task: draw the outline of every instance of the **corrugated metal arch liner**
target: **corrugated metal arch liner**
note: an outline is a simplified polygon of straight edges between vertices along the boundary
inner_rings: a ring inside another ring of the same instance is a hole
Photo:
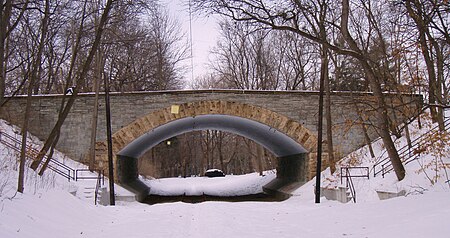
[[[255,141],[270,151],[278,157],[282,157],[300,154],[308,152],[303,147],[291,138],[283,133],[277,130],[259,122],[244,118],[235,116],[214,114],[212,115],[201,115],[193,117],[187,117],[176,120],[160,126],[144,134],[123,148],[118,154],[124,156],[138,158],[148,150],[160,143],[175,136],[189,132],[203,130],[215,130],[224,131],[240,135]]]

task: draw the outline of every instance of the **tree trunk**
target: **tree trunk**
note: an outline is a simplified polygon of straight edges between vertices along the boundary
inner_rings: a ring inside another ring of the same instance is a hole
[[[361,123],[361,124],[364,136],[365,141],[368,146],[370,155],[371,155],[371,158],[375,158],[375,154],[372,146],[372,142],[368,134],[366,126],[362,120]]]
[[[30,115],[31,108],[32,94],[33,79],[31,76],[30,81],[30,83],[28,89],[28,93],[25,111],[23,124],[22,127],[22,138],[21,143],[20,162],[19,167],[18,186],[18,192],[23,193],[24,189],[24,177],[25,165],[27,149],[27,141],[28,127]]]
[[[92,171],[95,169],[95,146],[97,130],[98,112],[99,92],[101,79],[102,77],[102,59],[100,49],[97,53],[96,68],[96,74],[95,72],[96,77],[94,77],[95,83],[94,87],[95,95],[93,114],[92,116],[90,145],[89,154],[89,170]]]
[[[49,163],[52,158],[54,151],[55,148],[59,140],[60,136],[58,133],[52,144],[50,148],[50,151],[47,157],[48,157],[47,159],[44,163],[41,169],[38,174],[41,176],[42,176]]]
[[[405,170],[394,144],[390,136],[389,129],[389,119],[387,107],[379,79],[377,78],[376,74],[370,66],[369,62],[371,62],[359,47],[350,34],[348,28],[349,10],[350,12],[349,0],[342,0],[341,31],[345,40],[351,49],[356,52],[360,52],[357,58],[364,70],[368,81],[373,91],[374,96],[378,99],[377,116],[377,125],[380,130],[380,135],[390,158],[391,163],[398,179],[400,182],[405,176]]]
[[[49,22],[50,12],[50,0],[45,0],[45,7],[44,16],[42,20],[42,27],[41,36],[39,41],[38,50],[33,65],[27,92],[27,101],[25,111],[24,119],[22,129],[22,140],[20,160],[19,171],[18,192],[23,193],[24,189],[24,170],[26,157],[28,128],[31,109],[31,105],[33,90],[36,80],[37,82],[38,72],[41,67],[42,56],[44,48],[46,36],[47,36]]]
[[[433,121],[438,122],[440,129],[443,129],[443,123],[442,112],[437,113],[439,109],[437,109],[435,104],[441,102],[440,97],[441,93],[438,89],[440,88],[437,81],[435,66],[433,60],[431,56],[431,50],[427,40],[427,34],[431,43],[433,43],[433,39],[423,18],[424,14],[421,9],[421,4],[415,1],[408,0],[405,4],[408,14],[414,21],[416,25],[417,29],[419,33],[419,41],[427,70],[429,83],[428,87],[429,94],[429,98],[430,110]],[[416,9],[414,11],[413,4]]]
[[[389,119],[388,112],[384,96],[381,90],[381,86],[378,82],[378,80],[372,79],[376,76],[370,75],[372,76],[368,76],[370,82],[375,96],[378,98],[378,103],[377,114],[378,112],[377,121],[378,126],[380,129],[380,135],[383,141],[385,147],[389,156],[391,163],[396,174],[398,180],[401,181],[405,176],[405,170],[391,137],[389,131]]]
[[[84,85],[84,80],[89,70],[96,51],[98,50],[100,44],[101,38],[106,22],[107,22],[109,13],[112,7],[113,0],[108,0],[105,7],[98,27],[96,31],[95,38],[94,42],[86,60],[83,65],[82,69],[80,73],[77,77],[76,84],[79,85]],[[73,94],[69,99],[62,113],[47,139],[44,144],[44,146],[39,153],[35,161],[31,165],[32,170],[36,170],[45,155],[52,144],[54,140],[57,136],[74,103],[78,93],[78,88],[75,88]],[[43,168],[44,170],[47,168]]]
[[[257,148],[256,149],[256,156],[257,158],[259,175],[262,176],[263,176],[263,166],[262,162],[264,157],[264,149],[261,145],[257,145],[256,143]]]
[[[437,68],[436,77],[436,99],[439,105],[437,115],[437,119],[439,127],[439,129],[441,132],[445,131],[444,116],[444,112],[443,107],[445,103],[443,99],[443,90],[442,85],[445,84],[444,73],[444,59],[441,48],[438,42],[433,38],[432,37],[429,31],[427,31],[427,32],[432,43],[434,50],[435,48],[436,60],[436,70]]]
[[[360,122],[364,137],[365,143],[368,146],[370,155],[371,155],[371,158],[375,158],[375,156],[374,151],[372,146],[372,142],[368,133],[367,128],[365,124],[365,121],[362,116],[362,113],[357,103],[358,102],[353,101],[354,105],[358,114],[358,119]],[[351,99],[353,100],[353,98]]]
[[[220,162],[221,169],[226,175],[227,173],[227,171],[224,160],[224,156],[222,148],[223,148],[223,136],[224,138],[223,132],[219,131],[218,139],[218,143],[217,147],[218,149],[218,154]]]
[[[408,148],[411,149],[412,147],[411,137],[410,134],[409,127],[408,123],[405,127],[405,135],[407,142]]]
[[[331,173],[332,175],[336,170],[336,162],[334,157],[333,138],[333,132],[332,125],[333,127],[331,112],[331,96],[330,83],[330,79],[328,76],[328,50],[325,45],[324,47],[323,52],[325,61],[321,63],[325,66],[320,69],[324,71],[320,73],[324,75],[325,100],[325,109],[326,125],[327,143],[327,147],[329,162]]]
[[[2,9],[0,9],[0,105],[2,105],[4,99],[6,87],[6,59],[5,55],[6,47],[6,41],[8,32],[8,28],[10,24],[10,21],[12,9],[12,5],[13,0],[6,0],[6,1],[3,5],[3,0],[2,3]]]
[[[363,132],[366,145],[368,145],[370,156],[371,154],[371,158],[375,158],[375,154],[372,146],[372,142],[368,133],[367,128],[359,110],[358,111],[359,121],[360,121]],[[356,106],[356,103],[355,104]]]

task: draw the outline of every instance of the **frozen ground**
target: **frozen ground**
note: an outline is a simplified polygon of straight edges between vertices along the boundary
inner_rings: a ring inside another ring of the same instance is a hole
[[[354,204],[344,204],[328,201],[316,205],[309,199],[305,200],[293,198],[281,203],[269,203],[247,202],[238,203],[210,202],[195,204],[175,203],[148,206],[144,204],[132,203],[124,204],[113,207],[92,206],[63,191],[53,190],[42,194],[32,195],[21,195],[12,200],[4,200],[1,205],[0,226],[0,237],[153,237],[316,237],[320,238],[333,237],[447,237],[450,233],[448,222],[450,211],[448,192],[432,192],[419,196],[412,196],[382,201]]]
[[[407,177],[401,182],[397,182],[392,172],[383,179],[381,176],[355,180],[359,203],[341,203],[322,199],[320,204],[314,204],[313,181],[298,189],[291,198],[283,202],[207,202],[195,204],[179,203],[156,204],[151,206],[134,202],[120,202],[114,207],[94,206],[92,201],[87,201],[71,195],[69,191],[76,190],[94,181],[84,181],[80,183],[68,182],[49,172],[42,178],[35,175],[33,171],[27,171],[26,193],[22,194],[15,194],[16,179],[15,154],[0,146],[0,238],[19,237],[106,237],[110,238],[137,237],[318,237],[408,237],[412,238],[433,237],[450,237],[450,227],[448,223],[450,215],[450,190],[445,170],[433,171],[433,162],[449,163],[449,156],[445,153],[438,161],[435,155],[424,156],[407,166]],[[168,186],[162,186],[158,188],[158,184],[171,184],[181,192],[194,192],[198,189],[209,190],[208,186],[227,188],[238,187],[236,191],[244,190],[245,186],[253,188],[252,184],[258,183],[260,177],[256,174],[241,176],[228,176],[221,180],[209,180],[204,178],[157,180],[149,180],[155,190],[165,191]],[[362,149],[349,157],[347,162],[369,165],[373,162],[366,150]],[[377,198],[376,190],[395,192],[405,190],[407,196],[381,201]],[[332,187],[338,186],[338,176],[323,173],[323,186]],[[12,128],[1,121],[0,128],[14,134]],[[82,166],[74,162],[64,159],[64,155],[58,154],[58,159],[65,160],[73,166]],[[381,145],[377,142],[375,149],[377,154],[381,153]],[[203,182],[211,182],[218,183],[211,186]],[[117,189],[118,193],[125,193],[122,189]],[[421,134],[420,130],[416,130],[415,134]],[[269,178],[270,173],[261,180]],[[405,142],[398,140],[399,145]],[[446,152],[447,148],[439,151]]]
[[[265,171],[263,176],[259,176],[259,173],[255,173],[243,175],[227,175],[224,177],[213,177],[215,178],[201,177],[175,178],[144,180],[144,181],[151,189],[150,194],[154,195],[171,196],[177,196],[181,195],[194,196],[204,195],[217,196],[238,196],[262,193],[262,186],[273,180],[276,176],[276,171]]]

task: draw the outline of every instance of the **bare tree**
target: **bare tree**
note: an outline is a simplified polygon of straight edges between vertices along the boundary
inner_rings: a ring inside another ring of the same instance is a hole
[[[221,38],[212,52],[215,58],[212,65],[216,76],[222,81],[226,88],[249,89],[259,89],[268,90],[278,88],[278,80],[276,76],[274,55],[270,46],[270,31],[255,27],[250,24],[244,23],[224,21],[220,23],[221,29]]]
[[[12,0],[1,1],[0,18],[0,107],[5,103],[4,98],[6,94],[6,84],[8,61],[8,40],[12,37],[10,37],[12,32],[18,25],[22,18],[25,11],[28,7],[29,1],[27,0],[19,3]],[[20,9],[15,15],[14,13],[14,9]],[[25,79],[19,85],[23,86]],[[14,14],[15,16],[14,20],[12,18]]]
[[[5,83],[6,73],[5,67],[6,69],[5,55],[6,41],[8,29],[10,25],[10,21],[12,8],[12,4],[13,0],[7,0],[6,2],[2,1],[1,0],[0,23],[0,103],[3,103],[3,99],[5,95]]]
[[[275,68],[276,72],[276,77],[279,81],[279,90],[312,90],[316,89],[317,79],[319,60],[319,52],[316,44],[289,31],[275,31],[271,33],[273,36],[272,43],[275,54],[273,61],[278,62]]]
[[[6,88],[6,82],[7,60],[7,38],[11,35],[11,31],[15,28],[23,15],[24,12],[28,5],[28,1],[22,2],[22,6],[15,22],[11,22],[13,13],[13,9],[14,1],[12,0],[8,0],[4,1],[1,1],[0,18],[0,103],[3,104]]]
[[[83,83],[87,74],[95,54],[98,49],[104,28],[105,24],[107,23],[108,17],[110,11],[113,6],[113,0],[108,0],[103,11],[99,24],[97,28],[95,38],[88,56],[85,61],[81,70],[77,76],[76,81],[77,85],[83,85]],[[69,99],[58,119],[58,120],[44,144],[43,148],[41,150],[37,156],[36,160],[32,163],[31,168],[36,170],[50,147],[58,136],[62,125],[75,101],[76,97],[78,93],[78,88],[75,88],[74,92]],[[41,174],[46,168],[45,164],[48,164],[48,158],[40,172]]]
[[[187,58],[187,43],[183,40],[184,34],[180,31],[179,24],[176,20],[170,18],[168,12],[162,8],[157,6],[150,6],[140,11],[140,14],[130,15],[123,13],[127,20],[115,21],[107,31],[108,39],[105,43],[106,47],[105,54],[106,65],[112,80],[112,88],[118,91],[166,90],[171,89],[179,89],[182,85],[182,75],[185,69],[180,63]]]
[[[24,172],[25,164],[27,149],[27,142],[28,128],[30,116],[31,108],[31,104],[34,85],[36,83],[42,59],[45,42],[46,39],[50,16],[50,0],[46,0],[44,7],[40,36],[37,47],[38,49],[35,57],[33,61],[32,70],[30,74],[27,96],[27,101],[24,115],[24,119],[22,127],[22,138],[20,158],[20,164],[18,180],[18,192],[23,193],[24,189]]]
[[[383,43],[380,27],[379,29],[381,19],[373,17],[371,1],[362,3],[351,3],[347,0],[341,2],[335,1],[318,2],[314,1],[284,1],[275,3],[270,1],[253,1],[253,0],[234,2],[218,0],[194,0],[193,2],[196,7],[202,10],[227,16],[237,21],[257,23],[278,30],[291,31],[300,36],[327,47],[332,50],[338,53],[350,56],[356,59],[364,71],[365,77],[378,101],[378,118],[377,125],[380,129],[380,133],[391,160],[398,179],[402,180],[405,175],[404,169],[389,133],[389,124],[388,107],[385,100],[381,86],[382,80],[380,77],[377,64],[373,64],[368,47],[372,45],[374,37],[379,38]],[[342,38],[346,42],[344,46],[337,45],[317,33],[314,29],[318,29],[316,19],[319,6],[324,3],[331,9],[335,9],[335,12],[328,12],[325,17],[326,28],[337,29]],[[361,17],[355,18],[350,18],[350,12],[353,16],[359,13]],[[366,32],[367,27],[375,31]],[[340,21],[340,25],[333,24]],[[361,18],[363,22],[358,22]],[[369,42],[364,40],[369,38]]]
[[[448,21],[443,21],[442,14],[447,9],[448,11],[448,3],[439,3],[435,1],[427,1],[409,0],[404,3],[409,16],[412,18],[418,31],[419,37],[419,43],[421,47],[422,53],[426,66],[428,74],[428,92],[429,102],[432,106],[430,108],[433,119],[438,122],[441,131],[445,130],[443,118],[443,108],[444,102],[442,85],[445,85],[444,74],[444,59],[443,44],[448,46]],[[441,45],[438,41],[438,36],[441,35],[443,39]],[[438,104],[437,108],[434,104]]]

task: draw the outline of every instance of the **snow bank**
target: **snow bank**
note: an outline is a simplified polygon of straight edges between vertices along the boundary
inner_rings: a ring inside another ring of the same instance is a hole
[[[276,171],[265,171],[264,176],[260,176],[259,173],[255,173],[243,175],[227,175],[224,177],[213,177],[215,178],[201,177],[175,178],[171,178],[147,180],[142,180],[151,188],[149,193],[153,195],[170,196],[177,196],[181,195],[194,196],[206,195],[215,196],[238,196],[262,193],[262,187],[276,177]]]
[[[421,153],[418,159],[411,162],[405,165],[406,175],[402,181],[398,181],[393,171],[387,174],[383,178],[381,174],[374,177],[374,170],[373,166],[385,153],[381,138],[372,144],[375,155],[375,158],[371,158],[368,147],[368,145],[354,152],[339,162],[336,173],[330,175],[329,169],[322,174],[322,187],[334,188],[342,185],[340,183],[340,167],[345,166],[365,166],[370,168],[369,172],[370,178],[354,178],[352,179],[356,189],[358,203],[364,202],[379,201],[377,191],[393,193],[402,193],[406,196],[426,193],[432,191],[450,191],[449,181],[450,167],[450,147],[449,134],[445,133],[444,143],[440,144],[440,147],[432,148],[427,148],[430,150]],[[430,130],[435,124],[432,123],[430,117],[426,114],[421,119],[421,129],[417,121],[410,124],[409,128],[412,140],[420,136]],[[401,148],[407,145],[406,136],[398,138],[392,137],[397,148]],[[300,188],[295,194],[301,193],[306,188]]]

